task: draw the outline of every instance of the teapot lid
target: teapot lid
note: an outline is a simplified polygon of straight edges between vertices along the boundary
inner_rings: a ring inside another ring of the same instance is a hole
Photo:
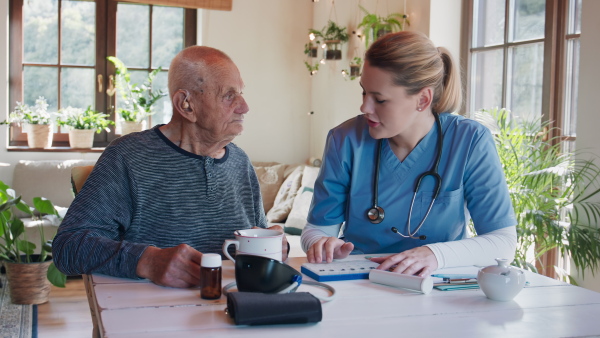
[[[500,274],[505,275],[514,269],[509,265],[510,263],[511,262],[507,259],[501,258],[496,258],[497,265],[491,265],[480,270],[485,273],[496,274]]]

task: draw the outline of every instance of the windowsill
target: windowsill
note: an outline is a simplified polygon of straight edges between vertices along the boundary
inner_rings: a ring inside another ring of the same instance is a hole
[[[39,148],[30,148],[26,146],[7,146],[7,151],[11,152],[15,151],[16,152],[68,152],[91,153],[102,153],[105,148],[101,147],[88,148],[78,149],[67,147],[61,147]]]

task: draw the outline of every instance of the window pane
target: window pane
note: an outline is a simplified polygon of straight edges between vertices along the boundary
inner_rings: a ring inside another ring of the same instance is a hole
[[[512,8],[510,42],[544,38],[545,12],[546,0],[514,0],[514,8]]]
[[[61,73],[61,109],[70,106],[84,109],[91,105],[93,110],[95,106],[95,84],[94,80],[95,76],[95,69],[77,68],[62,68]]]
[[[82,1],[67,1],[63,0],[61,10],[62,10],[61,43],[61,64],[95,65],[95,11],[96,7],[94,2]]]
[[[28,0],[23,2],[23,38],[24,40],[23,61],[27,63],[45,63],[58,64],[58,4],[57,0]]]
[[[473,53],[472,60],[471,99],[470,108],[474,111],[485,108],[502,107],[502,83],[503,61],[503,53],[501,49],[489,51]]]
[[[565,89],[564,123],[564,134],[572,137],[576,137],[577,108],[578,86],[579,69],[580,49],[580,43],[579,39],[573,39],[567,41],[567,55],[565,81],[566,84]]]
[[[50,67],[42,67],[24,66],[23,75],[23,89],[24,95],[23,100],[25,104],[34,105],[36,99],[40,96],[45,97],[47,101],[49,110],[57,111],[58,106],[58,93],[57,89],[58,77],[57,69]]]
[[[505,12],[505,0],[474,0],[473,31],[473,47],[480,47],[500,44],[504,42]]]
[[[543,42],[515,47],[509,49],[508,93],[507,102],[507,108],[513,111],[516,115],[528,120],[532,121],[541,117],[542,88],[543,72]]]
[[[153,6],[152,33],[152,67],[155,68],[159,67],[168,68],[172,59],[183,47],[184,17],[184,10],[181,8],[165,7]]]
[[[154,108],[155,114],[151,118],[152,122],[152,126],[159,124],[165,124],[169,122],[171,118],[172,114],[172,109],[171,102],[168,95],[163,97],[155,103]],[[168,73],[163,71],[158,74],[157,75],[153,82],[153,90],[163,90],[163,92],[168,93],[168,88],[167,83]]]
[[[569,0],[569,6],[568,29],[567,34],[581,34],[581,0]]]
[[[117,57],[128,67],[149,68],[149,13],[150,7],[146,5],[135,5],[119,3],[117,7]]]

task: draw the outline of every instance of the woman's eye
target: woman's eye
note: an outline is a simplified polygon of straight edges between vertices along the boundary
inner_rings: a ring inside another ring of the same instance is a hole
[[[385,100],[376,100],[375,99],[376,103],[381,104],[385,103],[387,101]]]
[[[365,96],[366,94],[366,93],[364,90],[362,93],[362,96]]]

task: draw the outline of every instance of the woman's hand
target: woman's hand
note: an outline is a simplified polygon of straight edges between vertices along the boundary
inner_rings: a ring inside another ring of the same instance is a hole
[[[380,264],[377,269],[383,270],[387,270],[391,268],[394,272],[411,275],[417,275],[421,277],[429,276],[432,272],[436,270],[438,266],[437,260],[433,252],[427,246],[423,246],[412,249],[393,255],[385,257],[375,257],[370,260]]]
[[[307,253],[307,259],[309,263],[322,263],[324,260],[329,263],[336,259],[346,258],[351,253],[355,246],[350,242],[345,242],[342,240],[335,237],[322,237],[310,247]]]

